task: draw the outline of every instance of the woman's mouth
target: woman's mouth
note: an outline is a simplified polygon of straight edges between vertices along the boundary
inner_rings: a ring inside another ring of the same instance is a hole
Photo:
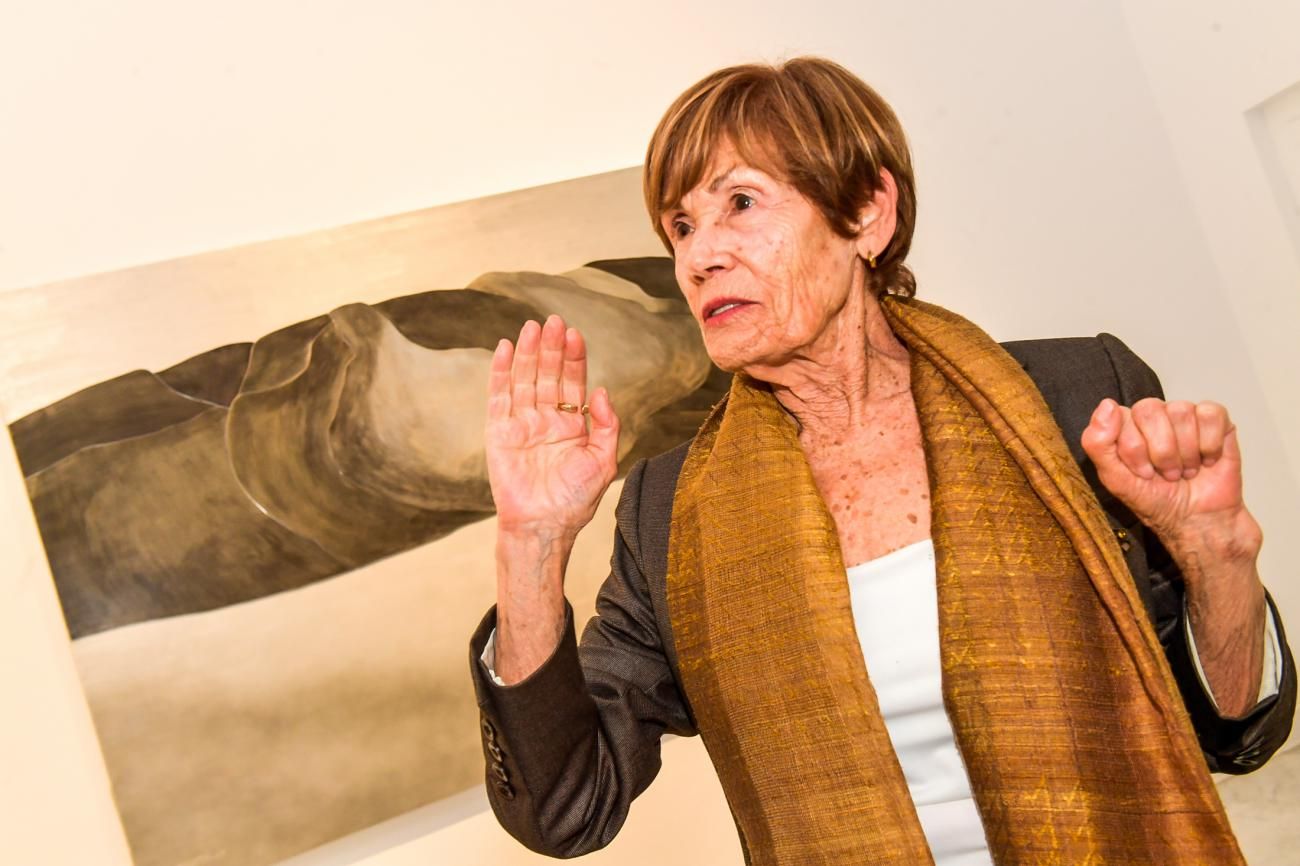
[[[704,318],[706,322],[715,323],[727,318],[738,310],[753,304],[740,299],[724,298],[710,303],[704,311]]]

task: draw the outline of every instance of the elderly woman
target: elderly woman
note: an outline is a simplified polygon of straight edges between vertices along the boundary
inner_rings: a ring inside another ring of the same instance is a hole
[[[689,444],[634,467],[623,488],[611,572],[578,649],[562,583],[569,550],[615,475],[618,420],[605,391],[586,392],[584,338],[555,316],[499,346],[493,359],[487,427],[489,474],[498,512],[498,603],[472,640],[491,801],[502,823],[528,847],[570,857],[606,845],[657,771],[662,734],[701,734],[718,771],[750,864],[1242,863],[1208,770],[1243,772],[1261,764],[1287,737],[1296,698],[1292,662],[1255,568],[1261,532],[1242,502],[1237,436],[1223,406],[1163,401],[1151,371],[1114,337],[999,345],[964,318],[912,299],[916,282],[905,264],[917,208],[905,135],[887,103],[845,69],[821,59],[799,59],[782,65],[727,68],[694,85],[669,108],[648,147],[645,199],[712,361],[735,374],[731,391]]]

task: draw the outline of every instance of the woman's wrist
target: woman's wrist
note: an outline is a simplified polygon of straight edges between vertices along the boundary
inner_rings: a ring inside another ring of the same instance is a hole
[[[1182,575],[1194,629],[1198,634],[1216,625],[1234,630],[1256,619],[1263,606],[1264,593],[1257,566],[1262,537],[1258,524],[1244,507],[1218,520],[1201,520],[1185,527],[1172,539],[1161,538]]]
[[[497,530],[497,546],[499,555],[503,545],[509,549],[526,553],[533,548],[550,555],[551,551],[566,548],[571,549],[581,528],[568,526],[552,521],[505,522],[499,520]]]
[[[1263,538],[1257,523],[1244,507],[1216,521],[1204,520],[1187,527],[1170,541],[1162,540],[1184,576],[1188,617],[1200,665],[1221,714],[1229,718],[1238,717],[1254,706],[1259,690],[1263,660],[1263,639],[1266,610],[1264,591],[1256,564]]]
[[[1194,583],[1203,578],[1207,580],[1221,578],[1230,582],[1235,580],[1244,581],[1255,574],[1258,556],[1262,546],[1262,532],[1257,522],[1243,505],[1232,513],[1202,516],[1166,531],[1157,530],[1157,535],[1187,579]]]
[[[498,530],[496,551],[498,581],[497,602],[496,673],[508,686],[525,679],[550,657],[563,634],[565,624],[564,573],[576,534],[548,528],[535,527],[527,530]]]

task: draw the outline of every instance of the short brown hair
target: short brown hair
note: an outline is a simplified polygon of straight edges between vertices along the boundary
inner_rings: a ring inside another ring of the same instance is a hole
[[[748,64],[718,70],[686,90],[668,109],[655,131],[647,151],[643,180],[646,206],[659,237],[671,253],[672,247],[659,219],[701,181],[722,141],[729,140],[744,161],[792,185],[819,209],[834,232],[846,238],[854,237],[860,212],[881,187],[880,169],[889,169],[898,188],[897,225],[892,240],[877,257],[877,268],[869,273],[872,291],[911,296],[915,291],[915,278],[904,262],[912,240],[916,214],[915,182],[906,136],[892,108],[871,87],[841,65],[819,57],[799,57],[778,65]]]

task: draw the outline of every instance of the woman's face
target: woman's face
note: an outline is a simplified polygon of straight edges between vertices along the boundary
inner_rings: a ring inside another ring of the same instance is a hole
[[[811,202],[790,185],[742,161],[732,145],[724,141],[700,184],[661,217],[665,231],[674,244],[676,279],[701,329],[709,356],[722,370],[737,371],[779,366],[797,358],[815,358],[820,347],[835,340],[839,318],[853,292],[865,293],[865,267],[859,255],[859,241],[838,236]]]

